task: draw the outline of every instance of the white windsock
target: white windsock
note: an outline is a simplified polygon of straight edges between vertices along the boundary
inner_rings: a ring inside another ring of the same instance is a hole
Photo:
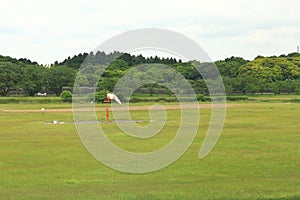
[[[122,102],[120,100],[115,94],[111,93],[107,93],[107,99],[113,100],[112,99],[116,101],[118,104],[122,104]]]

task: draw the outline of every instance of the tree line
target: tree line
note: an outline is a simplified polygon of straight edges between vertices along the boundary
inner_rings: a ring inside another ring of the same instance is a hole
[[[208,90],[204,80],[195,67],[200,67],[203,73],[211,74],[209,78],[212,80],[222,78],[210,72],[209,63],[203,63],[196,61],[183,62],[174,58],[146,57],[139,55],[131,55],[127,53],[114,52],[107,54],[101,51],[94,53],[85,53],[66,58],[63,62],[56,61],[49,66],[41,65],[26,58],[18,59],[12,58],[8,56],[0,56],[0,95],[5,96],[10,95],[15,93],[24,95],[33,96],[40,92],[45,92],[59,96],[64,89],[71,89],[78,71],[82,65],[89,66],[83,70],[90,70],[92,73],[82,77],[77,77],[79,84],[86,87],[92,83],[97,87],[97,91],[112,91],[117,81],[134,66],[150,63],[155,63],[167,65],[183,75],[190,83],[197,94],[201,94],[208,95]],[[213,62],[219,70],[223,80],[227,94],[239,94],[272,93],[276,94],[285,93],[300,93],[300,53],[291,53],[287,55],[273,56],[269,57],[257,56],[254,60],[250,61],[239,57],[233,57]],[[162,93],[166,93],[171,95],[169,90],[160,86],[159,84],[149,84],[135,91],[141,94],[146,93],[151,94]],[[104,72],[98,70],[99,66],[105,66],[109,65]],[[157,70],[152,73],[159,73]]]

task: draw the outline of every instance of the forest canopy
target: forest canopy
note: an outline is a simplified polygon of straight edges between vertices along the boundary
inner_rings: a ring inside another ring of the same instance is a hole
[[[207,64],[200,61],[192,61],[184,62],[175,58],[145,57],[141,55],[131,55],[127,53],[114,52],[107,54],[101,51],[94,53],[86,53],[80,54],[67,58],[61,62],[56,61],[49,66],[45,66],[26,58],[17,59],[6,56],[0,56],[0,96],[6,96],[15,94],[33,96],[38,93],[43,92],[59,96],[64,89],[72,90],[76,75],[82,65],[89,66],[84,70],[90,70],[94,73],[83,77],[78,77],[80,84],[85,85],[92,83],[97,86],[97,91],[111,91],[118,80],[131,68],[143,64],[156,63],[166,65],[172,68],[183,75],[190,83],[197,94],[209,95],[205,82],[200,74],[194,66],[197,62],[205,72],[206,69],[209,74],[209,68]],[[227,94],[239,94],[272,93],[276,94],[285,93],[300,93],[300,53],[291,53],[287,55],[274,56],[268,57],[258,56],[252,61],[246,60],[240,57],[232,57],[214,62],[220,73],[224,83]],[[148,84],[144,88],[140,88],[137,92],[144,93],[151,91],[151,95],[159,93],[168,93],[170,92],[155,84]],[[98,68],[100,66],[108,66],[103,73]],[[221,78],[212,76],[211,79]]]

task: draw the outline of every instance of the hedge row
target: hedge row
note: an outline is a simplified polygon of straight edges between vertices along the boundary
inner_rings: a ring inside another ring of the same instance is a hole
[[[249,98],[245,96],[227,96],[226,99],[228,101],[245,101],[249,100]],[[197,100],[200,101],[205,102],[209,102],[211,101],[211,97],[202,95],[203,94],[198,94],[197,96]],[[216,96],[217,97],[213,97],[214,99],[218,101],[221,101],[225,98],[221,96],[220,97]]]
[[[245,96],[228,96],[226,97],[227,101],[245,101],[249,100],[249,98]]]
[[[61,98],[57,97],[1,97],[0,100],[0,104],[8,104],[12,103],[17,104],[21,103],[34,104],[39,104],[60,103],[62,102]]]
[[[153,98],[138,97],[134,97],[130,99],[131,104],[132,103],[143,102],[180,102],[178,101],[186,102],[190,102],[195,100],[191,98],[184,98],[178,99],[175,97],[169,97],[165,98],[161,97]],[[249,100],[249,98],[245,96],[228,96],[226,97],[227,101],[245,101]],[[209,102],[211,101],[211,97],[206,96],[199,94],[197,96],[197,100],[203,102]],[[216,101],[217,100],[221,101],[225,98],[223,97],[214,97]]]
[[[72,98],[71,94],[67,94],[69,95],[62,95],[62,97],[9,97],[0,97],[0,104],[19,103],[26,103],[39,104],[54,103],[71,102]],[[184,98],[177,99],[176,97],[149,97],[151,98],[143,97],[132,97],[130,100],[131,103],[146,102],[180,102],[178,101],[186,102],[190,102],[194,100],[194,99],[188,97]],[[248,97],[242,96],[227,96],[227,101],[244,101],[249,100]],[[197,100],[203,102],[209,102],[211,101],[211,97],[205,96],[201,94],[197,95]],[[96,102],[100,103],[103,102],[102,98],[99,97],[101,96],[96,95]],[[222,97],[213,97],[218,99],[215,100],[221,100],[224,98]],[[300,100],[296,99],[294,100],[290,100],[294,102],[299,102]]]
[[[175,98],[165,98],[161,97],[155,98],[143,98],[137,97],[133,97],[130,99],[130,103],[146,102],[177,102],[179,101]]]
[[[293,103],[300,103],[300,99],[291,99],[290,102]]]

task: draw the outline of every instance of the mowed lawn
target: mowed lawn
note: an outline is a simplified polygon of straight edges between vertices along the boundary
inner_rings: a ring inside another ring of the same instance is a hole
[[[228,106],[226,121],[221,137],[213,150],[206,158],[199,160],[198,153],[207,129],[210,116],[210,109],[201,109],[201,124],[197,136],[188,151],[178,160],[168,167],[155,172],[144,174],[131,174],[119,172],[106,167],[89,154],[81,142],[78,135],[74,124],[44,124],[54,120],[72,122],[73,117],[71,112],[44,113],[18,113],[6,112],[2,110],[23,109],[39,109],[43,107],[50,109],[71,108],[70,104],[51,104],[47,105],[31,104],[6,104],[0,105],[0,199],[300,199],[300,104],[294,103],[235,103]],[[143,152],[152,151],[162,147],[172,139],[180,121],[180,112],[176,110],[168,110],[168,120],[162,133],[150,139],[134,139],[121,133],[114,122],[102,126],[109,138],[119,146],[130,151]],[[144,111],[132,111],[132,116],[137,119],[148,119],[148,113]],[[100,119],[104,119],[104,113],[98,113]]]

